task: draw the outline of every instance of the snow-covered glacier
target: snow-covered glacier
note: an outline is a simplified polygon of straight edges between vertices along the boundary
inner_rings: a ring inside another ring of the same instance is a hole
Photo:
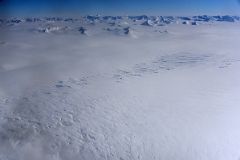
[[[240,101],[239,97],[240,93],[240,44],[240,16],[210,16],[206,15],[186,17],[176,16],[112,16],[91,15],[75,17],[31,17],[27,18],[5,17],[0,19],[0,160],[149,160],[240,160],[240,131],[239,127]]]

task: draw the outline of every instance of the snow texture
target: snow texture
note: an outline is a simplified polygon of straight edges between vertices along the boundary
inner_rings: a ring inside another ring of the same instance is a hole
[[[207,16],[207,15],[188,17],[156,16],[88,16],[75,18],[57,17],[33,18],[0,18],[0,160],[169,160],[240,160],[240,143],[239,114],[240,74],[239,70],[240,64],[239,46],[240,36],[240,18],[236,16]]]

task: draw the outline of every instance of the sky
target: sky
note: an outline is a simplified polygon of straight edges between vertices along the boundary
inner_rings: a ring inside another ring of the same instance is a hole
[[[220,15],[227,14],[236,15],[240,15],[240,0],[0,0],[0,14],[11,15],[22,15],[26,16],[33,15],[82,15],[90,14],[115,15],[137,15],[141,14],[154,15],[196,15],[203,14]]]

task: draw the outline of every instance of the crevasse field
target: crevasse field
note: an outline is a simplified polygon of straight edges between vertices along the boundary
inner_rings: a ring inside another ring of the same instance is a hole
[[[0,160],[240,160],[240,155],[240,105],[240,43],[240,17],[232,16],[204,16],[182,17],[140,16],[87,16],[74,18],[49,17],[37,18],[6,18],[0,20]]]

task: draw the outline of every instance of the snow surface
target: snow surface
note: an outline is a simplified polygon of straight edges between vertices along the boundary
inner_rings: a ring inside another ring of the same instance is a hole
[[[240,57],[239,53],[240,29],[239,16],[209,16],[177,17],[145,16],[136,16],[115,17],[109,16],[89,16],[77,18],[48,17],[44,18],[27,18],[23,19],[13,18],[0,19],[0,160],[168,160],[240,160],[240,130],[239,126],[240,102]]]

